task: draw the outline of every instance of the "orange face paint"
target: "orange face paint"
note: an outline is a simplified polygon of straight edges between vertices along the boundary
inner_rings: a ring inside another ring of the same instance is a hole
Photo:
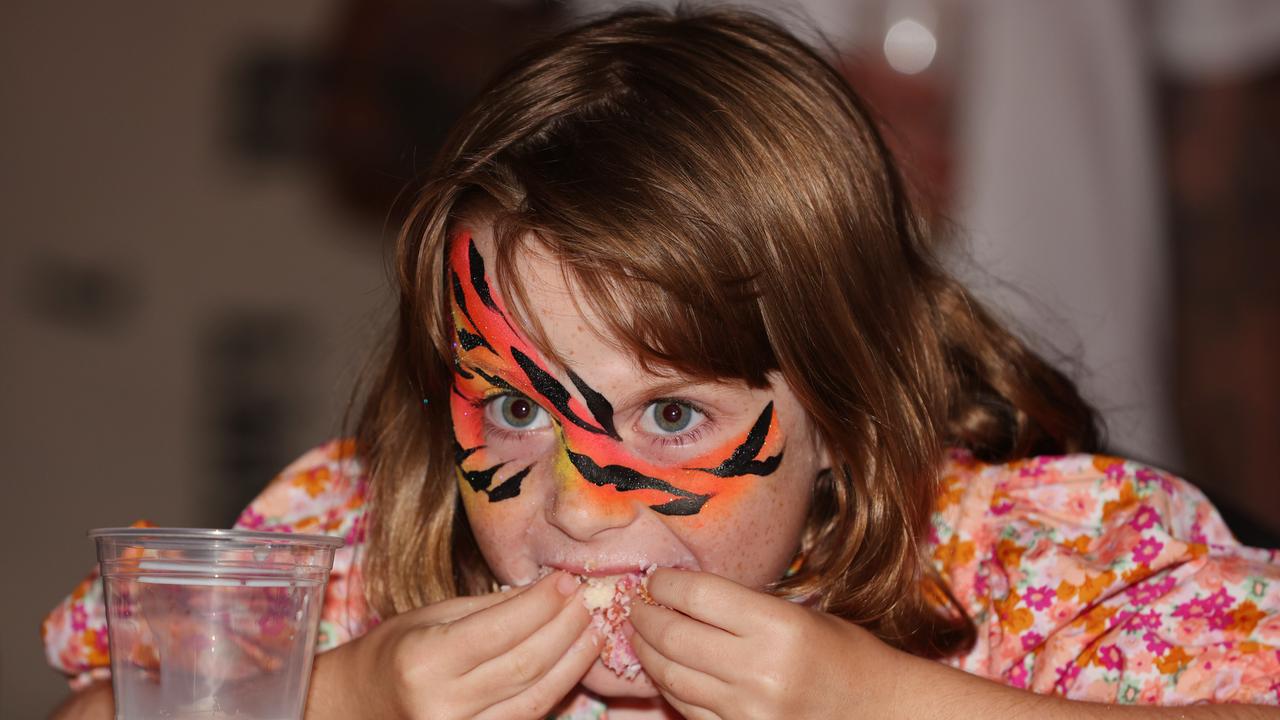
[[[533,465],[512,465],[510,460],[492,456],[485,444],[484,402],[496,395],[518,393],[540,404],[551,416],[560,445],[555,462],[559,481],[581,483],[604,505],[640,500],[662,515],[685,516],[698,514],[709,500],[741,486],[740,477],[772,475],[783,458],[778,420],[770,401],[747,432],[722,446],[675,467],[653,464],[628,452],[615,428],[612,403],[571,370],[567,371],[577,396],[552,375],[534,346],[515,328],[494,293],[480,254],[468,232],[461,232],[450,245],[448,262],[455,341],[455,380],[451,401],[455,438],[455,459],[460,481],[474,492],[487,494],[490,503],[515,498]]]

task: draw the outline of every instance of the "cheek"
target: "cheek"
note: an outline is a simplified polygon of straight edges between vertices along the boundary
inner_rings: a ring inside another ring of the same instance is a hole
[[[536,508],[529,498],[519,497],[493,503],[484,494],[472,492],[463,484],[461,488],[467,520],[480,550],[487,564],[500,581],[510,584],[526,579],[525,556],[527,552],[529,532],[535,517]]]
[[[702,569],[730,578],[749,587],[762,587],[779,579],[790,563],[798,549],[812,488],[812,479],[805,476],[804,469],[787,468],[785,461],[777,472],[766,478],[744,478],[735,486],[727,487],[696,516],[673,524],[673,529],[698,560]]]

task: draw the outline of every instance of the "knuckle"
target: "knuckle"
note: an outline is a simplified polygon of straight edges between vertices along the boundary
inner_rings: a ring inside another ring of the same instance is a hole
[[[696,585],[689,588],[686,592],[686,604],[692,610],[694,614],[705,614],[713,609],[709,591],[705,588],[701,586]]]
[[[548,692],[535,690],[528,693],[521,699],[518,708],[518,718],[532,720],[546,717],[552,710],[557,699],[553,697]]]
[[[673,650],[677,648],[681,635],[674,623],[668,622],[658,629],[656,635],[656,644],[660,647],[667,650]]]
[[[664,688],[669,692],[677,696],[681,696],[681,691],[678,675],[673,665],[668,664],[664,664],[656,669],[655,675],[650,675],[656,684]]]
[[[509,656],[510,666],[510,680],[517,685],[526,685],[536,680],[539,676],[537,663],[530,655],[529,651],[518,648],[511,652]]]
[[[410,687],[418,669],[418,659],[417,644],[407,637],[403,637],[391,647],[389,667],[391,680],[402,690]]]

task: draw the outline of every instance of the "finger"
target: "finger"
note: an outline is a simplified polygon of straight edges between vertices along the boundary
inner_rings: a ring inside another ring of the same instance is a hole
[[[586,628],[590,620],[590,615],[581,601],[579,590],[552,620],[509,651],[483,662],[465,674],[461,680],[469,685],[481,697],[500,699],[513,696],[539,681],[569,649]]]
[[[732,581],[710,573],[660,567],[648,580],[647,587],[651,596],[658,604],[671,608],[702,622],[722,629],[740,637],[749,634],[760,624],[760,618],[770,614],[772,605],[777,599],[749,589]]]
[[[637,634],[631,637],[631,644],[646,674],[668,700],[687,717],[717,717],[714,708],[721,707],[730,690],[730,686],[718,679],[700,671],[680,664],[664,656]]]
[[[563,572],[555,572],[540,580],[528,589],[483,610],[471,614],[445,627],[446,635],[458,638],[457,645],[461,650],[459,657],[463,673],[486,661],[510,651],[556,617],[576,595],[579,581],[571,575]]]
[[[570,648],[541,679],[515,696],[499,702],[477,715],[478,720],[494,720],[512,718],[540,719],[548,717],[554,708],[571,693],[586,674],[600,654],[600,642],[598,634],[593,628],[587,627]]]
[[[706,673],[726,682],[733,676],[733,670],[740,665],[740,658],[736,658],[732,648],[742,640],[718,627],[711,626],[668,608],[640,603],[632,603],[630,620],[638,635],[664,657],[674,662]]]
[[[430,612],[424,614],[423,620],[431,624],[443,624],[455,622],[462,618],[493,606],[528,590],[532,585],[512,587],[495,592],[474,596],[462,596],[434,604],[422,609]]]

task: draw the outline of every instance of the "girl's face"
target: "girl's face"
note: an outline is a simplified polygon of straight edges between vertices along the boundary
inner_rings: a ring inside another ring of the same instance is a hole
[[[611,575],[642,570],[652,564],[711,572],[758,589],[780,578],[797,552],[815,476],[828,465],[821,444],[793,393],[777,376],[769,388],[752,389],[739,382],[694,381],[643,371],[635,359],[602,335],[602,325],[567,284],[557,263],[532,244],[506,272],[518,272],[529,299],[528,312],[542,323],[548,343],[566,364],[549,363],[517,327],[497,289],[491,227],[478,223],[454,236],[448,257],[457,368],[451,401],[459,484],[470,526],[489,567],[502,583],[521,584],[534,580],[545,566],[585,575]],[[624,682],[597,662],[583,683],[602,695],[652,695],[647,678]]]

